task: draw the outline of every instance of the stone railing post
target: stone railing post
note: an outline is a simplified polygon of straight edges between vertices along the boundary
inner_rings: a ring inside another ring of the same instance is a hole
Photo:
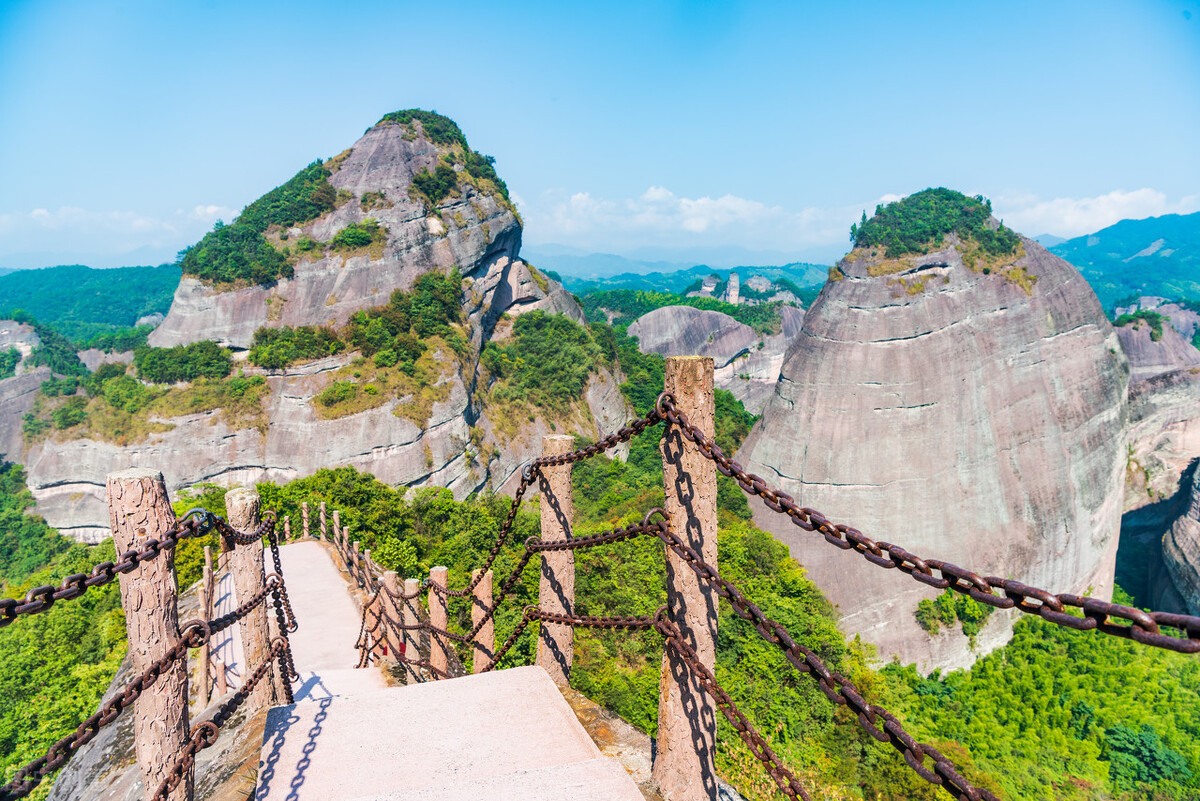
[[[363,565],[360,560],[361,548],[360,542],[356,540],[352,543],[351,556],[349,561],[351,566],[350,572],[352,580],[360,586],[365,586],[366,582],[363,579]]]
[[[420,583],[418,579],[412,578],[406,578],[403,583],[403,593],[405,597],[401,602],[401,620],[404,627],[402,631],[404,647],[402,655],[408,660],[416,661],[420,660],[420,632],[415,628],[420,622],[418,599]],[[406,684],[410,678],[416,682],[420,679],[417,669],[410,665],[406,665]],[[402,654],[397,654],[398,659]]]
[[[290,515],[284,515],[283,520],[284,536],[283,540],[285,544],[291,540],[291,536]]]
[[[264,551],[260,541],[244,545],[236,545],[230,555],[228,565],[233,578],[237,605],[241,606],[265,588]],[[271,656],[267,609],[268,599],[258,605],[239,621],[245,664],[241,668],[242,677],[247,677]],[[229,491],[225,497],[229,526],[244,533],[255,530],[260,525],[260,501],[256,489],[240,488]],[[247,701],[247,712],[250,716],[262,708],[275,705],[278,697],[275,687],[271,681],[263,679],[254,689]],[[275,670],[271,673],[278,675],[281,671]]]
[[[667,801],[715,801],[717,794],[715,759],[716,708],[703,687],[675,651],[669,648],[664,655],[660,683],[657,753],[652,775]],[[666,503],[672,531],[715,568],[717,564],[716,467],[674,426],[667,424],[661,444]],[[715,673],[715,644],[717,631],[718,597],[712,587],[700,580],[682,559],[666,549],[667,603],[670,618],[680,629],[685,640],[695,649],[701,662]],[[714,437],[715,410],[712,359],[707,357],[669,357],[666,361],[665,390],[672,395],[679,410],[707,436]]]
[[[302,537],[307,540],[311,538],[309,518],[309,505],[307,501],[301,503],[302,521]]]
[[[320,539],[324,540],[328,539],[327,529],[326,506],[325,502],[321,501],[319,505],[319,527]]]
[[[347,524],[341,528],[341,535],[339,543],[339,548],[342,554],[344,561],[349,562],[349,551],[350,547],[349,532],[349,528]]]
[[[475,639],[478,644],[473,647],[472,672],[479,673],[490,663],[495,652],[494,617],[480,628]],[[491,570],[486,570],[476,585],[472,597],[472,628],[478,625],[493,604],[493,576]],[[481,572],[477,570],[473,572],[472,581]]]
[[[211,695],[210,656],[210,645],[206,642],[198,650],[198,663],[197,672],[199,680],[197,690],[197,708],[202,711],[207,708]],[[210,606],[207,587],[203,582],[199,589],[200,607],[205,621],[213,618],[206,611]]]
[[[405,633],[400,627],[404,616],[401,611],[401,585],[398,575],[395,571],[385,571],[380,584],[380,595],[382,604],[383,626],[383,637],[386,644],[388,664],[393,665],[397,663]]]
[[[432,628],[448,631],[448,597],[430,585],[428,596],[429,624]],[[448,650],[451,646],[444,638],[430,631],[430,663],[434,670],[434,679],[441,679],[449,670],[449,657]],[[448,586],[448,567],[438,566],[430,569],[430,582],[444,589]]]
[[[180,636],[177,605],[178,591],[173,569],[174,555],[173,549],[119,577],[120,594],[125,612],[132,675],[140,675],[175,643]],[[136,702],[133,714],[134,749],[142,772],[145,799],[151,799],[189,740],[188,681],[186,660],[179,660],[167,667],[151,687]],[[152,538],[156,539],[173,527],[176,521],[160,471],[132,469],[108,475],[106,484],[111,529],[117,556]],[[173,801],[192,801],[194,770],[190,770],[169,797]]]
[[[228,691],[228,680],[226,671],[226,667],[222,660],[218,657],[213,659],[213,666],[215,677],[215,685],[218,698],[223,697]]]
[[[541,468],[539,479],[541,518],[541,537],[543,541],[565,540],[573,536],[573,506],[571,476],[571,464]],[[538,606],[542,611],[571,615],[574,609],[575,569],[574,551],[543,552]],[[573,661],[573,629],[567,625],[542,622],[539,626],[536,664],[544,668],[557,685],[567,686]],[[543,456],[555,456],[571,452],[574,447],[574,437],[563,435],[543,436]]]
[[[332,524],[335,542],[337,542],[340,551],[342,555],[343,560],[345,560],[345,545],[340,538],[342,535],[342,526],[340,520],[340,510],[334,510],[332,514]]]

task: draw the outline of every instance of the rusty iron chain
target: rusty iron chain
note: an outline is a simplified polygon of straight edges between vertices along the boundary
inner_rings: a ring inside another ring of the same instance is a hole
[[[761,762],[781,792],[793,800],[811,801],[807,792],[770,746],[767,741],[739,709],[733,699],[718,683],[715,676],[701,661],[697,653],[686,640],[678,626],[668,618],[667,607],[663,606],[650,620],[650,625],[663,635],[667,646],[674,649],[702,685],[754,756]]]
[[[643,433],[647,428],[663,421],[658,411],[654,410],[647,416],[630,421],[617,431],[603,438],[592,445],[561,455],[537,458],[523,469],[520,482],[508,514],[488,557],[481,568],[466,587],[460,590],[451,590],[427,579],[422,582],[422,588],[431,587],[440,594],[450,597],[465,597],[471,595],[484,573],[492,567],[511,531],[523,496],[539,475],[542,467],[570,464],[594,457]]]
[[[1200,617],[1155,611],[1151,612],[1072,594],[1056,594],[1007,578],[984,576],[941,560],[921,558],[897,545],[875,541],[853,527],[833,523],[816,510],[800,506],[785,492],[769,487],[760,476],[746,472],[739,463],[728,458],[717,445],[679,411],[669,393],[663,392],[655,406],[661,416],[679,429],[723,475],[734,478],[745,493],[759,496],[771,510],[788,516],[794,524],[805,530],[820,533],[827,542],[843,550],[855,550],[870,562],[885,569],[898,569],[920,582],[938,589],[950,589],[969,596],[977,602],[1001,609],[1017,609],[1061,626],[1083,631],[1095,630],[1148,645],[1187,654],[1200,653]],[[1162,625],[1186,633],[1186,639],[1161,632]],[[1082,617],[1069,614],[1067,607],[1081,609]],[[1113,620],[1129,620],[1128,626]]]
[[[262,662],[230,699],[223,703],[211,720],[200,724],[192,733],[187,745],[159,786],[154,797],[155,801],[168,801],[170,792],[175,789],[194,768],[196,756],[200,751],[213,745],[219,737],[220,729],[246,700],[257,685],[277,661],[282,661],[289,647],[284,637],[277,637],[272,643],[270,656]],[[294,703],[288,683],[284,681],[286,704]]]
[[[371,657],[370,650],[367,646],[367,638],[378,631],[382,617],[377,617],[375,626],[368,630],[366,622],[372,606],[378,602],[379,598],[378,590],[363,606],[360,627],[360,631],[355,643],[355,648],[361,652],[356,669],[361,669],[369,666]]]
[[[153,662],[137,677],[124,687],[122,691],[100,707],[97,712],[82,722],[73,733],[54,743],[43,756],[32,761],[17,771],[12,780],[0,788],[0,801],[8,801],[23,797],[34,790],[44,777],[61,768],[75,752],[98,735],[101,729],[115,721],[125,709],[132,705],[176,661],[187,659],[188,649],[203,646],[212,634],[204,621],[193,620],[184,624],[180,638],[158,659]]]
[[[768,642],[780,648],[789,662],[816,682],[818,687],[832,703],[847,706],[856,713],[859,724],[873,737],[881,742],[890,742],[903,756],[909,767],[928,782],[943,787],[960,801],[998,801],[992,793],[974,787],[958,771],[956,767],[931,745],[919,743],[905,731],[897,718],[885,709],[867,702],[851,679],[831,672],[814,652],[794,641],[785,627],[769,618],[734,585],[726,579],[666,525],[666,512],[660,512],[664,518],[659,521],[659,535],[666,546],[676,554],[721,597],[726,599],[735,614],[754,625],[755,630]],[[926,756],[933,761],[932,769],[924,766]]]
[[[0,599],[0,628],[9,625],[22,615],[35,614],[48,610],[58,601],[78,598],[91,588],[108,584],[120,574],[132,572],[142,563],[154,560],[165,551],[172,549],[182,540],[203,536],[211,531],[217,518],[203,509],[192,509],[160,538],[146,540],[140,549],[131,549],[123,553],[117,562],[107,561],[95,565],[89,573],[73,574],[63,578],[59,586],[47,585],[31,588],[26,594],[24,600]]]

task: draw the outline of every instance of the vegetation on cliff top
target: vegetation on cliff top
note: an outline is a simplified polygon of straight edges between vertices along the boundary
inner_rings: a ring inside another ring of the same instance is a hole
[[[648,312],[668,306],[689,306],[698,309],[721,312],[754,329],[759,336],[778,334],[781,330],[781,302],[773,302],[754,306],[734,305],[710,297],[688,297],[672,293],[625,289],[593,291],[579,299],[588,320],[594,322],[608,322],[611,313],[612,317],[611,324],[615,326],[627,325]]]
[[[964,240],[974,240],[990,257],[1016,254],[1020,239],[1014,232],[1001,224],[996,228],[991,228],[990,219],[992,210],[990,201],[980,196],[970,197],[946,188],[936,188],[922,191],[883,206],[877,206],[874,215],[869,220],[864,213],[861,221],[851,226],[850,237],[856,247],[884,247],[889,258],[897,258],[904,255],[922,253],[939,246],[946,235],[954,233]]]
[[[499,195],[506,203],[510,202],[507,186],[494,169],[494,158],[472,150],[458,125],[451,119],[432,111],[410,109],[387,114],[377,124],[393,123],[406,127],[410,137],[415,137],[417,132],[413,123],[419,123],[424,136],[433,143],[449,149],[432,171],[424,169],[414,176],[409,193],[416,199],[424,202],[428,210],[432,210],[457,190],[461,181],[467,181],[482,191]]]
[[[294,272],[289,255],[275,248],[263,235],[271,225],[276,225],[286,228],[307,222],[334,208],[338,196],[328,180],[331,173],[319,159],[310,164],[285,183],[267,193],[252,203],[228,226],[220,222],[196,244],[182,252],[178,263],[184,275],[193,276],[219,285],[254,284],[269,284],[282,278],[291,278]]]
[[[1138,310],[1138,311],[1121,315],[1113,322],[1114,327],[1134,326],[1141,321],[1145,321],[1150,327],[1150,339],[1156,342],[1162,340],[1164,323],[1169,323],[1169,319],[1161,313],[1150,310]]]

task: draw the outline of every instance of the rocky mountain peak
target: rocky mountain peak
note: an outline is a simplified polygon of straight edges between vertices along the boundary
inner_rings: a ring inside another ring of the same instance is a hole
[[[857,246],[834,270],[789,349],[776,390],[740,455],[749,468],[775,480],[800,502],[885,541],[989,575],[1004,575],[1057,591],[1110,593],[1122,502],[1128,362],[1094,294],[1073,266],[995,222],[985,201],[945,190],[929,190],[887,207],[854,228]],[[897,571],[885,571],[820,542],[760,507],[755,518],[782,539],[841,610],[843,629],[878,645],[882,653],[929,667],[958,667],[1007,639],[1012,620],[999,614],[970,636],[957,627],[927,637],[916,614],[918,603],[938,595]]]

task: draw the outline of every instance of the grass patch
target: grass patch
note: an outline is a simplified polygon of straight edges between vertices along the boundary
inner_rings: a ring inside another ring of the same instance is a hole
[[[456,360],[446,355],[455,352],[441,336],[434,336],[427,341],[425,349],[415,361],[409,362],[362,358],[332,374],[333,382],[312,400],[314,408],[321,419],[338,419],[380,407],[393,400],[399,400],[393,413],[423,428],[427,425],[434,404],[449,399],[451,383],[443,380],[457,364]],[[377,357],[388,351],[380,351]]]

